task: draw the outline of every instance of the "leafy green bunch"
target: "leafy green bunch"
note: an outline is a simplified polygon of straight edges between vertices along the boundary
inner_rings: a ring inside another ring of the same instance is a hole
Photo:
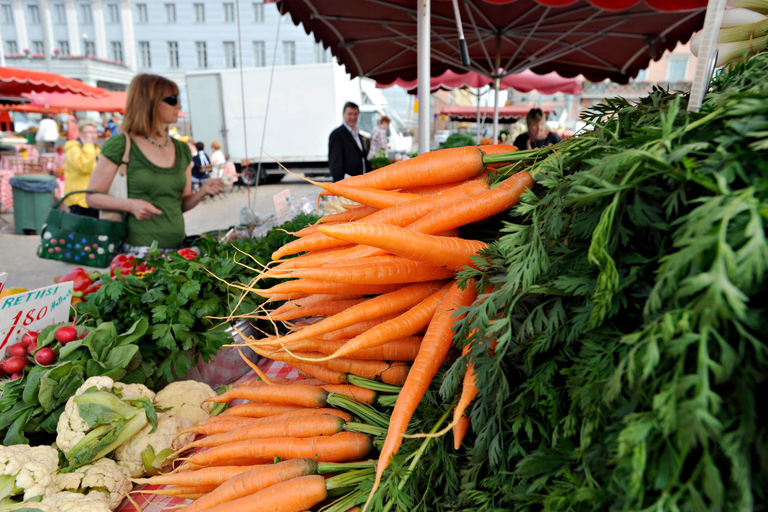
[[[201,358],[207,362],[215,355],[220,347],[232,339],[227,331],[227,317],[253,313],[262,299],[253,294],[244,294],[237,286],[250,284],[258,274],[258,268],[270,260],[272,252],[295,237],[290,234],[317,220],[316,216],[301,214],[291,221],[269,231],[263,237],[238,239],[231,243],[221,244],[210,237],[202,237],[194,245],[202,250],[202,256],[188,261],[174,252],[164,256],[154,250],[146,260],[148,266],[152,271],[145,274],[110,277],[102,274],[102,287],[85,302],[77,304],[77,311],[90,325],[112,320],[119,329],[129,325],[143,317],[150,323],[147,334],[139,342],[142,360],[140,365],[124,377],[121,381],[145,383],[150,388],[156,387],[161,381],[171,381],[184,377],[189,369]],[[269,286],[274,283],[264,279],[255,286]]]
[[[442,480],[461,484],[442,486],[440,499],[422,501],[408,510],[765,510],[768,485],[768,415],[758,400],[768,389],[765,380],[768,361],[765,276],[768,265],[768,162],[760,152],[768,148],[768,56],[764,54],[720,75],[699,114],[685,112],[686,96],[656,89],[636,105],[619,98],[594,107],[584,117],[594,129],[550,149],[520,152],[500,177],[525,169],[534,174],[535,189],[526,193],[499,237],[477,261],[480,269],[462,273],[480,280],[482,292],[459,327],[471,346],[467,357],[459,357],[439,383],[444,408],[455,398],[468,358],[473,362],[480,391],[471,412],[471,431],[463,452],[454,453],[445,439],[435,444],[435,454],[410,474],[411,497],[424,496],[439,464],[459,475]],[[424,409],[421,421],[437,420]]]

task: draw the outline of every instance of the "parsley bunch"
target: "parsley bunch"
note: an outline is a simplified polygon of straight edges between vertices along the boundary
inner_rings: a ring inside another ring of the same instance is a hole
[[[687,96],[656,89],[636,105],[619,98],[594,107],[583,116],[595,129],[551,148],[519,153],[500,178],[524,168],[534,174],[535,189],[526,193],[478,268],[461,274],[478,278],[484,291],[468,311],[456,340],[459,346],[475,341],[468,355],[475,366],[480,391],[471,412],[471,432],[460,452],[452,451],[452,439],[439,439],[408,476],[399,474],[420,442],[407,440],[395,463],[389,490],[395,510],[546,510],[569,511],[616,510],[765,510],[768,485],[768,413],[758,400],[768,391],[767,294],[768,161],[762,152],[768,149],[768,55],[764,53],[719,76],[700,113],[685,112]],[[443,397],[441,407],[421,406],[418,429],[435,423],[456,397],[467,360],[460,356],[433,387]],[[488,351],[489,339],[498,342],[492,354]]]
[[[142,382],[153,388],[162,381],[172,381],[183,377],[201,356],[207,363],[222,345],[231,341],[231,337],[226,331],[229,324],[217,318],[254,313],[262,299],[254,294],[243,295],[239,290],[230,287],[228,283],[248,284],[256,277],[255,264],[250,257],[263,264],[269,261],[272,252],[294,238],[291,234],[316,220],[316,216],[301,214],[293,220],[271,230],[261,238],[240,239],[228,244],[221,244],[209,237],[203,237],[194,243],[204,254],[198,258],[188,261],[177,254],[161,255],[154,250],[146,260],[147,264],[153,271],[139,275],[131,274],[114,279],[105,274],[101,276],[102,287],[85,302],[77,304],[78,315],[87,318],[86,323],[96,325],[106,321],[112,321],[120,332],[141,318],[146,318],[150,324],[146,335],[138,341],[142,357],[141,364],[121,380],[125,382]],[[275,282],[263,279],[256,286],[268,287]]]

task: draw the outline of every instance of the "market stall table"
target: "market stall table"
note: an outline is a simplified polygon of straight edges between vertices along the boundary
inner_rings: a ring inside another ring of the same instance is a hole
[[[143,512],[163,512],[169,507],[177,506],[192,501],[180,498],[158,495],[144,495],[135,493],[130,496]],[[300,377],[296,369],[282,362],[275,361],[268,359],[263,359],[258,365],[263,372],[270,378],[285,378],[299,381]],[[137,507],[126,498],[114,512],[138,512]],[[134,486],[134,491],[139,490],[153,490],[165,488],[169,486],[145,485]],[[252,371],[235,381],[236,382],[243,382],[258,379],[257,375]]]

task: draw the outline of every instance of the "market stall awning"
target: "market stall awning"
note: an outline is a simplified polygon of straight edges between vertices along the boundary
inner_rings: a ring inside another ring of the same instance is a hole
[[[100,96],[106,93],[106,89],[90,86],[78,80],[66,77],[58,74],[24,69],[5,67],[0,67],[0,95],[7,96],[19,96],[23,93],[36,92],[69,92],[87,96]]]
[[[557,93],[572,94],[580,94],[582,90],[582,77],[565,78],[554,72],[543,75],[536,74],[528,69],[520,73],[509,75],[501,79],[500,89],[513,89],[520,92],[528,92],[535,90],[542,94],[553,94]],[[478,88],[493,84],[493,80],[489,77],[473,72],[459,73],[449,70],[439,76],[433,77],[430,82],[430,88],[433,92],[439,89],[448,90],[466,87]],[[410,94],[416,94],[417,80],[408,80],[398,79],[387,84],[376,83],[378,88],[385,88],[397,86],[407,89]]]
[[[529,69],[540,75],[554,71],[567,78],[583,74],[589,81],[601,81],[606,78],[623,84],[667,51],[684,41],[703,26],[705,0],[461,0],[458,4],[471,62],[469,67],[462,66],[458,48],[458,30],[451,1],[432,0],[431,5],[430,30],[431,36],[431,76],[438,76],[448,70],[459,72],[472,71],[492,78],[502,69],[502,77]],[[353,76],[366,76],[382,83],[390,83],[397,79],[414,80],[417,76],[417,2],[413,0],[356,0],[352,3],[333,0],[277,0],[278,7],[331,51]]]
[[[123,91],[108,91],[103,97],[87,97],[74,95],[55,103],[55,106],[73,111],[84,111],[113,112],[124,113],[126,104],[127,92]]]
[[[448,117],[453,121],[477,122],[478,108],[474,106],[467,106],[449,105],[443,107],[439,113],[439,115]],[[498,108],[499,122],[512,123],[525,116],[531,110],[531,106],[504,106]],[[493,114],[493,107],[480,107],[479,112],[481,118],[492,118]],[[552,113],[554,109],[547,107],[540,107],[546,116]]]
[[[63,109],[59,107],[52,105],[16,104],[9,104],[5,105],[0,105],[0,111],[8,111],[28,113],[57,114],[68,113],[67,109]]]

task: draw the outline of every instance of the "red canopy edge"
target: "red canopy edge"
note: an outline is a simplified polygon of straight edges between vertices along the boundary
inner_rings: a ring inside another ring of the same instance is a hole
[[[535,90],[542,94],[551,94],[559,93],[579,95],[582,91],[582,77],[566,78],[553,71],[542,76],[528,69],[520,73],[508,75],[501,79],[501,89],[513,89],[517,91],[526,93]],[[431,79],[430,88],[433,92],[439,89],[447,90],[465,87],[479,88],[494,83],[491,78],[473,72],[467,73],[457,73],[449,70]],[[419,80],[405,80],[399,78],[389,83],[377,83],[377,88],[385,88],[397,86],[407,89],[409,93],[414,94]]]
[[[20,95],[25,92],[71,92],[87,96],[103,96],[107,91],[101,88],[90,86],[78,80],[66,77],[58,74],[10,67],[0,67],[0,94],[9,95]]]
[[[478,108],[474,106],[447,105],[442,108],[438,115],[443,115],[451,118],[451,120],[462,121],[475,122],[477,119]],[[534,107],[518,105],[506,106],[499,107],[499,119],[506,121],[515,121],[526,116],[525,115]],[[491,120],[493,116],[493,107],[480,107],[480,116]],[[553,108],[549,107],[539,107],[546,116],[553,112]]]

